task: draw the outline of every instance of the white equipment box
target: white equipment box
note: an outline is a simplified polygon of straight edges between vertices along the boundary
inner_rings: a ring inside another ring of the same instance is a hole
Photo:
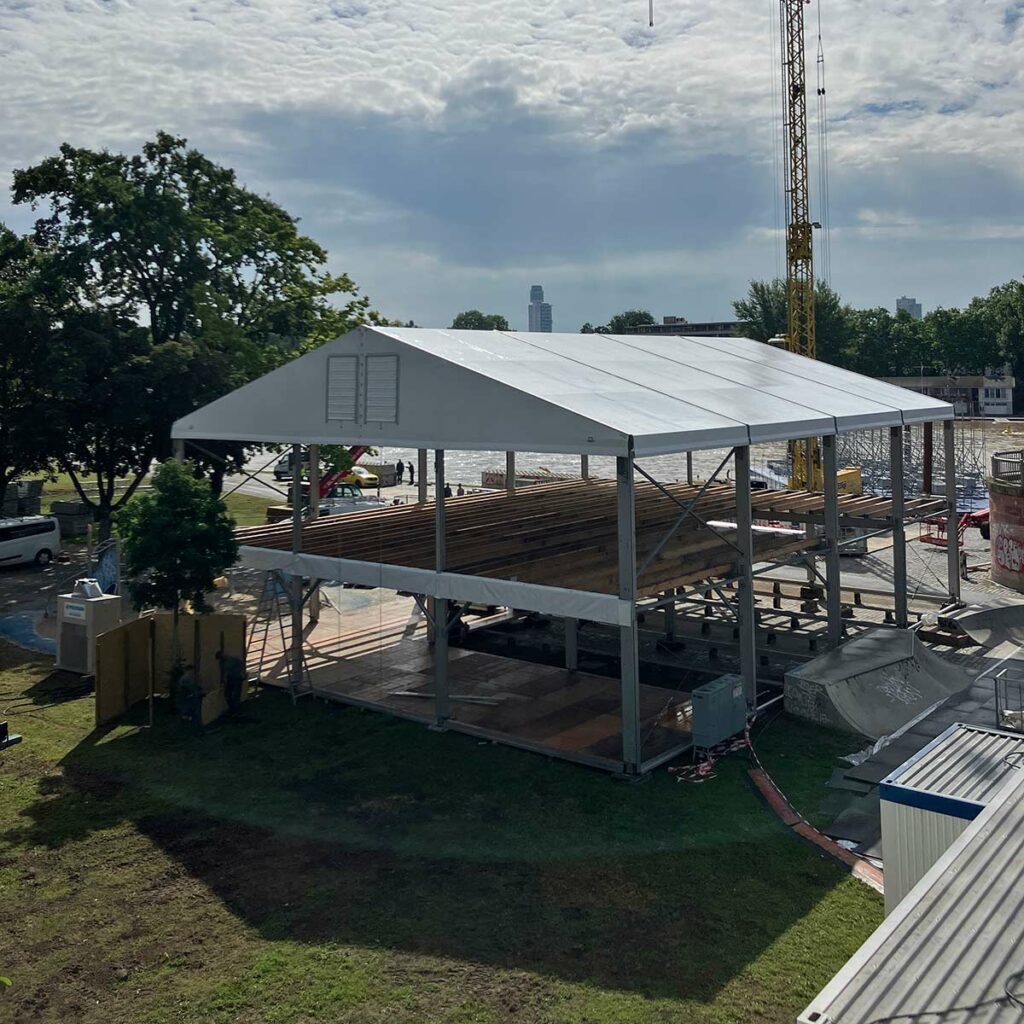
[[[118,595],[102,595],[95,597],[84,597],[73,594],[64,594],[57,597],[57,643],[58,647],[56,668],[84,675],[93,675],[95,671],[95,658],[96,638],[101,634],[120,625],[121,599]]]

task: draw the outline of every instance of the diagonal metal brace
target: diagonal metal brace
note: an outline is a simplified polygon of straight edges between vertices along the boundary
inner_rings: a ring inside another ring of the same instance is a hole
[[[735,449],[730,449],[715,470],[703,484],[695,497],[685,504],[672,494],[658,481],[639,465],[634,463],[634,468],[660,491],[681,508],[682,512],[651,552],[647,556],[637,572],[638,579],[658,556],[680,527],[687,517],[692,517],[701,525],[710,530],[736,551],[741,551],[737,545],[695,513],[694,508],[725,465],[733,456]]]

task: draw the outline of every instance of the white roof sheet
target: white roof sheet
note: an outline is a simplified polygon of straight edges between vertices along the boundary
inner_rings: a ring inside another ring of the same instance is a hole
[[[878,1024],[888,1021],[988,1024],[1019,1023],[1022,980],[1020,953],[1024,940],[1024,771],[1020,771],[962,834],[799,1017],[798,1024]]]
[[[954,410],[947,403],[747,339],[558,334],[363,327],[308,354],[180,420],[173,428],[174,437],[308,443],[345,442],[459,449],[539,451],[623,455],[631,445],[639,456],[762,442],[951,418]],[[397,354],[401,362],[398,423],[328,423],[321,402],[328,357],[345,354]]]

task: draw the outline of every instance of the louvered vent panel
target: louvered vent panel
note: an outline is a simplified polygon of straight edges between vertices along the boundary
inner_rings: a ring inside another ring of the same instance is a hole
[[[365,422],[370,423],[396,423],[398,418],[398,357],[394,355],[368,355],[366,359],[366,401]]]

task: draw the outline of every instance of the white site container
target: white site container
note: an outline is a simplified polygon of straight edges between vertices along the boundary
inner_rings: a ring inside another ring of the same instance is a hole
[[[954,724],[879,783],[884,871],[885,909],[887,916],[980,813],[1020,766],[1024,766],[1024,735],[971,725]]]

